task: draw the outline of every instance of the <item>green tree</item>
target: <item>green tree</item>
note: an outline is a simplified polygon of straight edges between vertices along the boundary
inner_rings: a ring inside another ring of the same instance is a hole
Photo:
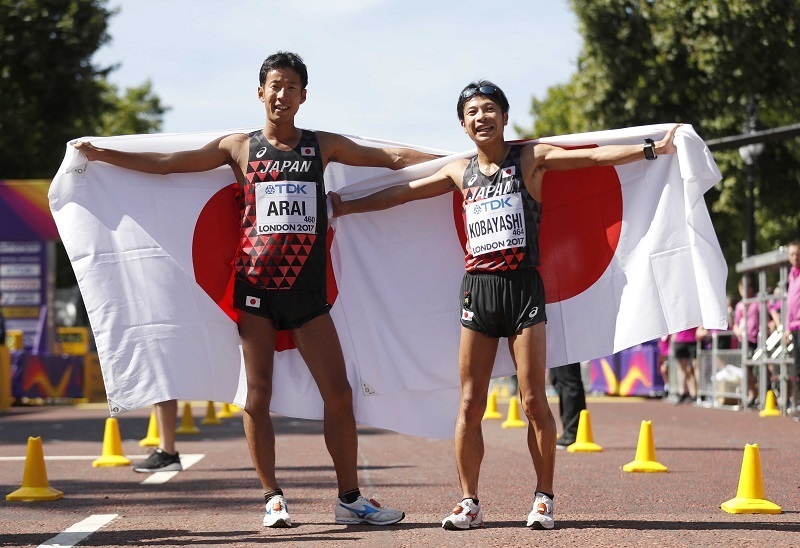
[[[746,106],[750,97],[757,97],[759,117],[766,128],[794,123],[800,119],[800,103],[797,92],[800,87],[800,2],[791,0],[571,0],[584,41],[577,70],[568,83],[549,88],[546,98],[532,100],[533,129],[516,128],[525,136],[540,136],[672,121],[690,122],[702,137],[709,139],[740,133],[747,117]],[[757,165],[757,250],[765,252],[800,236],[800,143],[796,140],[768,143]],[[741,241],[746,238],[746,167],[736,151],[726,151],[713,154],[725,179],[706,196],[728,264],[736,263],[741,258]]]
[[[149,82],[121,93],[106,78],[116,67],[96,67],[91,60],[93,54],[110,39],[107,30],[108,20],[115,12],[106,8],[108,0],[0,0],[0,176],[7,179],[51,178],[55,173],[63,157],[65,142],[80,136],[148,132],[159,129],[165,109],[153,93]]]

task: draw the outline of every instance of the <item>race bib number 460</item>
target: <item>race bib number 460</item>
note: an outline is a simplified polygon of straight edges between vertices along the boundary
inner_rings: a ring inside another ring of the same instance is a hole
[[[312,234],[316,232],[316,184],[312,182],[279,181],[277,182],[263,182],[255,184],[257,230],[259,234],[288,233],[301,233]]]
[[[494,251],[525,246],[526,240],[523,205],[521,194],[515,193],[473,202],[466,206],[467,235],[472,256],[477,256]]]

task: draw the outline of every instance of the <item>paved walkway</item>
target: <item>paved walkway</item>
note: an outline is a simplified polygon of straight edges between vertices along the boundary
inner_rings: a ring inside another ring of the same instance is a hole
[[[206,409],[198,404],[194,411],[200,435],[178,437],[178,450],[195,464],[184,471],[156,481],[126,468],[92,468],[91,461],[101,453],[106,410],[103,406],[16,408],[0,413],[0,546],[37,546],[45,542],[67,544],[81,538],[80,546],[245,546],[280,541],[303,546],[333,546],[360,539],[368,546],[520,546],[546,542],[548,546],[699,546],[703,545],[772,546],[800,546],[800,424],[784,418],[760,418],[756,412],[734,412],[652,401],[609,398],[589,401],[594,439],[605,450],[591,454],[558,453],[556,480],[556,530],[536,532],[523,527],[535,478],[525,444],[525,429],[500,429],[500,421],[484,421],[486,449],[480,495],[488,526],[464,533],[441,530],[440,520],[460,498],[451,441],[416,438],[373,429],[361,429],[359,456],[362,491],[406,511],[407,519],[392,528],[333,525],[335,482],[318,423],[275,416],[279,473],[296,526],[281,531],[261,528],[263,499],[246,447],[240,417],[223,421],[221,426],[200,426]],[[759,443],[765,496],[784,508],[781,515],[732,515],[721,511],[718,505],[736,495],[744,448],[748,444]],[[28,436],[42,436],[49,484],[65,493],[61,501],[29,503],[5,502],[5,495],[20,487]],[[634,458],[641,420],[652,420],[657,460],[669,468],[667,474],[629,474],[619,468]],[[146,433],[150,410],[142,410],[120,417],[123,452],[132,459],[146,452],[137,443]]]

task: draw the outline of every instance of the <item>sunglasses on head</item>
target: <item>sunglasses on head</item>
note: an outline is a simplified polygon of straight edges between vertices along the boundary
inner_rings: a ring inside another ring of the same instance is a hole
[[[466,89],[461,93],[461,99],[469,99],[477,93],[485,95],[491,95],[495,94],[499,91],[495,86],[489,85],[484,85],[479,87]]]

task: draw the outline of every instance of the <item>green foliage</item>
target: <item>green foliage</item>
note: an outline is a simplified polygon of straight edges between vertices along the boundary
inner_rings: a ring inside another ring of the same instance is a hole
[[[97,134],[145,132],[159,129],[164,109],[152,93],[149,82],[118,97],[118,91],[105,80],[114,67],[97,67],[91,61],[93,54],[111,38],[107,33],[107,21],[115,12],[106,8],[107,0],[0,0],[0,137],[0,177],[8,179],[49,178],[55,174],[63,156],[66,142],[79,136]]]
[[[532,99],[533,128],[523,135],[536,136],[676,121],[690,123],[704,139],[739,134],[747,117],[746,104],[751,96],[758,97],[758,114],[765,128],[786,125],[800,121],[800,103],[797,91],[800,87],[800,2],[791,0],[571,0],[584,41],[576,72],[568,83],[550,88],[545,99]],[[800,235],[800,143],[795,140],[768,143],[757,165],[756,215],[758,252],[768,251]],[[746,238],[746,167],[736,151],[726,151],[713,154],[725,179],[705,196],[725,255],[731,266],[741,258],[741,241]]]

